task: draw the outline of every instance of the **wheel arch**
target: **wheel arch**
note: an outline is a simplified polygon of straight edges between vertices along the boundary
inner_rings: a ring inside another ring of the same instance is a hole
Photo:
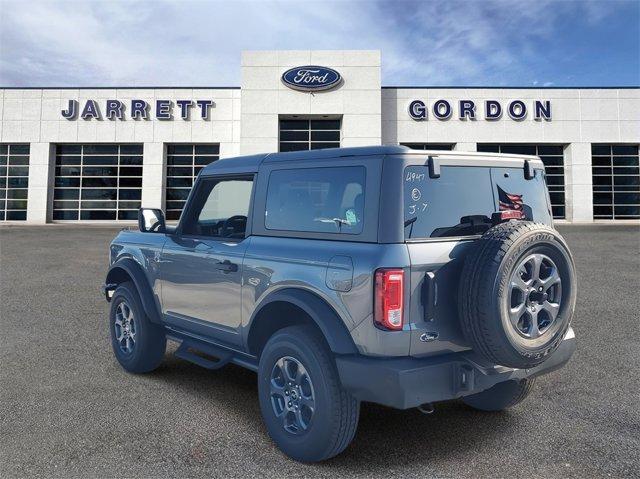
[[[310,291],[294,288],[285,288],[269,295],[258,305],[251,316],[246,340],[249,353],[259,356],[270,336],[278,330],[290,326],[302,324],[309,324],[315,326],[323,336],[332,352],[339,354],[356,354],[358,351],[352,338],[343,321],[334,309],[326,301]]]
[[[145,312],[152,322],[161,323],[161,317],[157,303],[153,292],[146,275],[141,266],[131,258],[124,258],[114,263],[109,269],[105,282],[107,286],[112,285],[116,286],[127,281],[133,282],[139,294]]]

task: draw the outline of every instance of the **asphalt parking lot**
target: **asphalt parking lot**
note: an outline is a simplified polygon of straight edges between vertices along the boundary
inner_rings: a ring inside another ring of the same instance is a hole
[[[574,323],[579,349],[568,366],[539,380],[530,398],[507,413],[478,413],[457,402],[436,405],[436,413],[427,417],[415,410],[399,411],[364,403],[358,431],[353,443],[340,457],[319,465],[300,465],[283,456],[269,440],[259,414],[255,374],[233,366],[212,372],[175,358],[169,350],[162,368],[147,376],[133,376],[121,370],[112,355],[107,326],[107,305],[99,291],[106,269],[107,247],[115,228],[54,225],[39,227],[0,227],[0,401],[0,477],[399,477],[639,477],[640,471],[640,228],[636,226],[560,226],[576,257],[580,291]]]

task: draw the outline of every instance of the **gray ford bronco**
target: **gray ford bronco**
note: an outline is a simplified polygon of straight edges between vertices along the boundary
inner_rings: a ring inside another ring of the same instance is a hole
[[[575,338],[570,323],[577,297],[573,259],[563,238],[553,228],[543,164],[537,157],[440,151],[420,152],[401,147],[365,147],[271,154],[222,159],[201,170],[176,227],[166,224],[162,210],[140,209],[138,231],[122,230],[110,245],[110,265],[104,288],[110,306],[110,327],[113,350],[124,370],[142,374],[156,369],[164,357],[167,339],[180,343],[175,355],[211,370],[232,363],[257,372],[259,402],[266,429],[279,448],[297,461],[320,461],[341,453],[355,437],[361,400],[401,409],[417,407],[430,413],[433,403],[458,398],[474,409],[498,412],[527,398],[537,377],[562,367],[575,351]]]

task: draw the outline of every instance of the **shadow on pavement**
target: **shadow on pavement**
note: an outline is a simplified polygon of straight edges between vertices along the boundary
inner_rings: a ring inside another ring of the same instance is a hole
[[[359,426],[353,443],[343,454],[318,466],[341,471],[361,474],[366,470],[372,472],[381,469],[413,463],[448,461],[456,460],[479,448],[483,443],[518,428],[519,418],[509,412],[497,413],[476,412],[459,401],[437,403],[434,414],[426,415],[415,409],[402,411],[370,403],[362,403]],[[156,381],[168,384],[191,397],[190,401],[215,402],[216,409],[225,411],[238,419],[244,428],[267,437],[267,432],[262,423],[257,394],[256,374],[234,365],[229,365],[219,370],[210,371],[189,363],[173,356],[172,351],[176,348],[169,348],[163,365],[148,377]],[[270,443],[272,448],[280,454],[275,445]],[[221,432],[211,430],[214,436]]]

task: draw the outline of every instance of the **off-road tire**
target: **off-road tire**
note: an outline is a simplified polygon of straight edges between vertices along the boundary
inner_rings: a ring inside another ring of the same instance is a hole
[[[277,331],[269,340],[261,353],[258,375],[258,384],[259,400],[263,419],[270,437],[281,450],[293,459],[304,462],[316,462],[328,459],[342,452],[351,442],[356,432],[359,416],[360,402],[342,388],[336,367],[330,349],[318,331],[308,326],[291,326]],[[315,409],[307,430],[301,433],[293,434],[285,429],[282,422],[276,415],[271,398],[271,378],[274,367],[279,359],[285,357],[292,357],[303,365],[312,381],[315,395]]]
[[[573,259],[564,239],[558,232],[546,225],[525,221],[507,221],[490,229],[472,245],[472,249],[466,257],[462,271],[458,300],[460,321],[464,335],[474,350],[493,363],[515,368],[532,368],[544,362],[560,345],[569,327],[576,301],[576,277]],[[549,330],[534,341],[520,338],[509,324],[509,284],[513,273],[520,261],[528,255],[539,252],[552,258],[557,266],[562,282],[562,298],[558,315]]]
[[[512,380],[499,383],[488,389],[479,393],[468,396],[462,398],[463,402],[472,408],[483,411],[492,412],[501,411],[513,407],[528,397],[532,390],[535,382],[535,378],[526,378],[521,380]]]
[[[152,323],[146,314],[140,300],[139,294],[133,282],[124,282],[117,287],[111,300],[109,324],[112,345],[115,357],[123,368],[132,373],[146,373],[152,371],[158,367],[162,361],[166,350],[166,336],[163,328],[159,325]],[[117,339],[115,323],[119,305],[123,302],[131,308],[135,322],[135,344],[129,353],[123,352]]]

